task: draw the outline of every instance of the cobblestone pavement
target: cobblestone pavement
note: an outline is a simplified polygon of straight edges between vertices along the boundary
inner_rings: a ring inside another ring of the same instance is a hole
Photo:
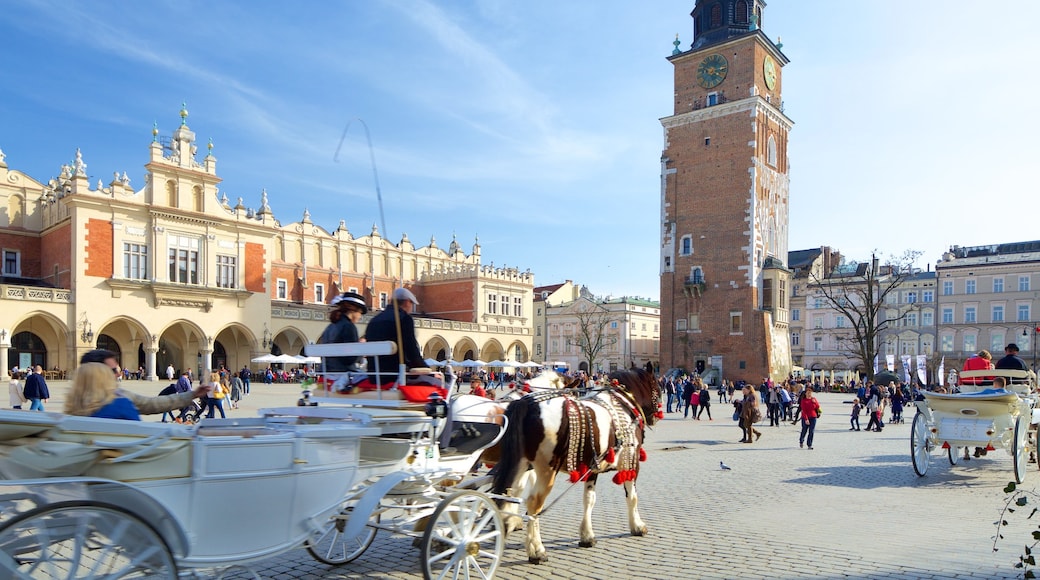
[[[581,489],[572,490],[542,518],[542,531],[550,561],[539,565],[528,564],[521,542],[523,532],[511,534],[497,575],[498,579],[577,578],[989,578],[1018,577],[1013,566],[1032,528],[1013,517],[998,553],[991,550],[1005,484],[1013,478],[1010,458],[1003,449],[951,468],[944,456],[935,454],[927,477],[916,477],[909,456],[910,412],[904,424],[889,424],[882,433],[849,432],[847,395],[822,394],[823,413],[813,450],[799,449],[797,426],[759,427],[765,435],[753,445],[735,443],[741,437],[727,404],[714,404],[715,421],[683,419],[673,412],[647,435],[648,461],[643,464],[638,484],[641,514],[652,532],[646,537],[629,536],[622,489],[601,477],[593,522],[599,543],[594,548],[578,548],[577,537],[581,506]],[[253,569],[264,579],[422,578],[418,552],[409,540],[380,532],[370,549],[356,561],[339,568],[317,563],[302,548],[256,564]],[[256,386],[235,415],[251,415],[258,407],[293,404],[298,388],[290,385]],[[149,393],[157,391],[156,384],[129,382],[129,387]],[[1025,488],[1040,483],[1040,474],[1031,464]],[[262,520],[263,504],[256,504],[256,525],[278,525]],[[568,487],[564,477],[557,484],[554,497]],[[250,578],[236,570],[227,578]],[[720,460],[733,469],[720,470]]]

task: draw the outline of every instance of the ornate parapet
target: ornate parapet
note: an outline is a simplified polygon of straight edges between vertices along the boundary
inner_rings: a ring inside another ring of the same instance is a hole
[[[65,289],[45,288],[28,286],[0,285],[0,299],[9,300],[19,300],[37,302],[71,303],[72,299],[71,290]]]

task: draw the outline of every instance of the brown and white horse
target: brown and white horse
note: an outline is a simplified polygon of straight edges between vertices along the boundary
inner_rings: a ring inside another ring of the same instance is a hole
[[[560,471],[569,472],[572,483],[584,480],[584,513],[580,528],[580,547],[590,547],[596,544],[591,522],[591,512],[596,501],[595,487],[598,474],[617,470],[613,482],[624,486],[627,500],[630,530],[633,535],[640,536],[647,534],[647,525],[640,519],[635,485],[640,463],[646,457],[642,447],[645,426],[651,426],[662,417],[660,391],[655,378],[643,369],[611,373],[608,384],[598,386],[582,397],[576,391],[546,391],[529,394],[509,405],[506,411],[508,422],[506,431],[500,443],[501,451],[498,467],[494,472],[493,493],[526,497],[528,521],[525,545],[529,561],[538,563],[548,558],[540,537],[538,517]],[[504,504],[503,509],[508,510],[516,504]],[[521,477],[525,479],[524,490],[520,488]],[[518,527],[513,519],[510,528]]]

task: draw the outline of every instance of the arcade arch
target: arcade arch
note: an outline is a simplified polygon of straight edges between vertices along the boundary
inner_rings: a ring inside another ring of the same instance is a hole
[[[470,360],[474,360],[478,359],[478,349],[476,343],[471,339],[467,337],[459,340],[452,349],[452,354],[453,360],[459,361]]]
[[[443,361],[452,356],[451,347],[445,338],[439,335],[436,335],[428,340],[422,350],[423,358],[432,358],[439,361]]]
[[[36,311],[29,314],[11,327],[11,345],[7,350],[7,370],[17,365],[20,368],[38,365],[48,370],[56,368],[66,370],[73,368],[75,355],[74,348],[76,338],[62,321],[53,315],[42,311]]]

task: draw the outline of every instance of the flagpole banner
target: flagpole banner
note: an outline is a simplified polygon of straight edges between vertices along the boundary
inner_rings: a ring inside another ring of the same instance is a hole
[[[878,373],[878,369],[879,359],[878,355],[876,354],[873,360],[873,373],[876,374]]]
[[[895,366],[895,356],[892,354],[886,354],[886,367],[889,372],[894,372]]]
[[[945,366],[944,368],[945,358],[943,354],[937,373],[938,385],[943,386],[944,382]]]
[[[920,354],[916,357],[917,376],[918,374],[919,383],[923,385],[927,383],[926,370],[926,355]]]
[[[906,383],[910,383],[910,355],[902,355],[901,359],[903,370],[903,381]]]

